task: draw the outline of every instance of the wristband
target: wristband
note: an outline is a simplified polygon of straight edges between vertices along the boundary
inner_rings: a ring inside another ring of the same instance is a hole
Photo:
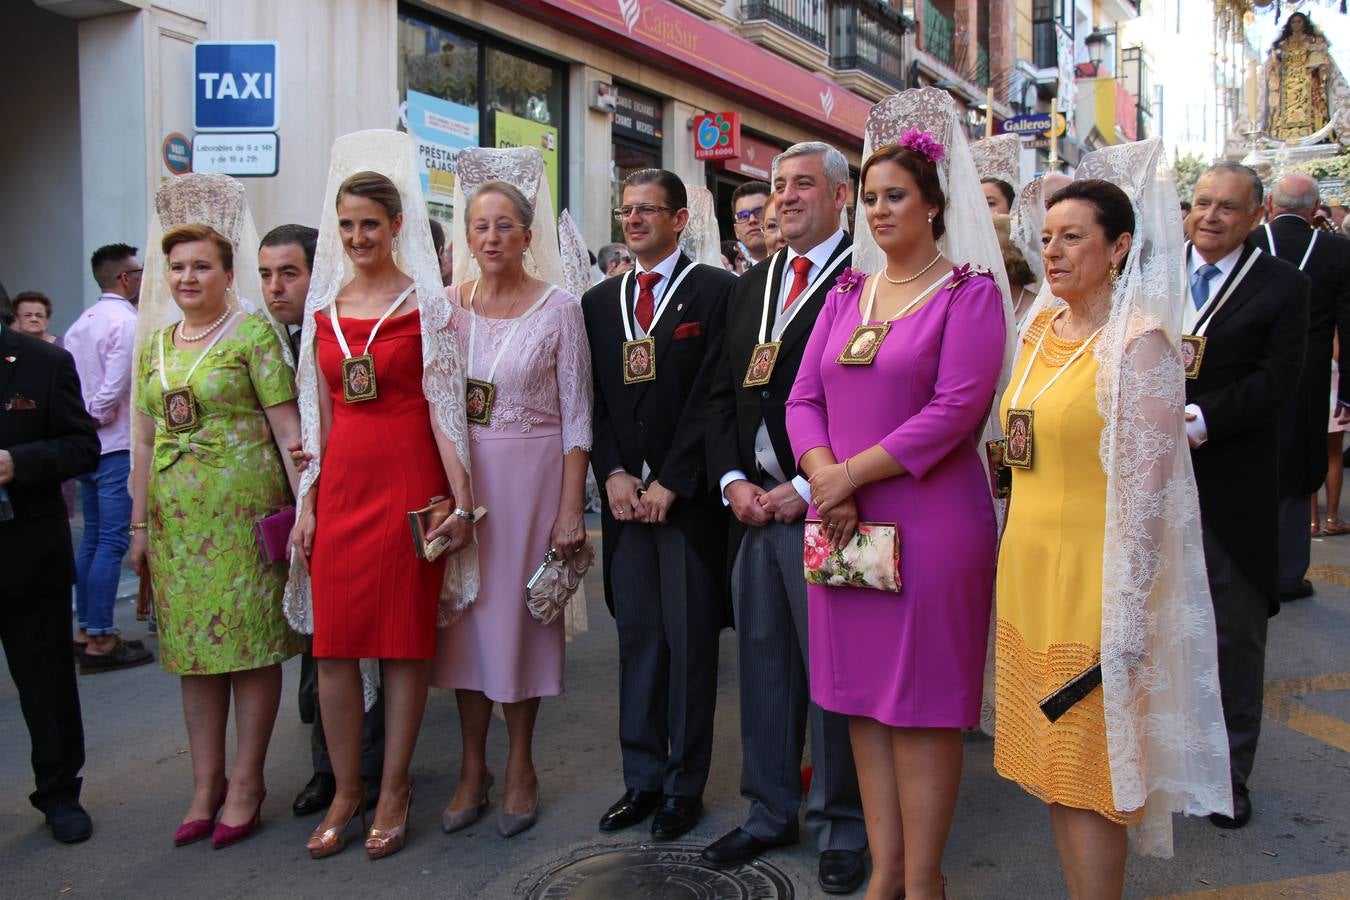
[[[855,490],[859,488],[859,485],[855,482],[850,473],[848,465],[852,457],[846,458],[843,464],[844,472],[849,483]]]

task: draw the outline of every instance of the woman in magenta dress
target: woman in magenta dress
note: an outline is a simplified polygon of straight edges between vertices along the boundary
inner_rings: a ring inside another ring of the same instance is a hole
[[[469,476],[424,389],[423,304],[442,300],[437,288],[429,301],[424,280],[411,278],[396,264],[394,246],[405,220],[399,187],[383,174],[364,170],[345,179],[336,193],[337,230],[353,273],[322,312],[314,311],[312,331],[317,374],[319,441],[317,489],[305,491],[295,537],[309,564],[313,615],[313,654],[318,663],[320,709],[336,782],[335,800],[306,845],[312,857],[321,858],[343,849],[347,824],[359,813],[364,820],[365,795],[360,773],[363,696],[360,659],[380,660],[385,696],[386,746],[380,796],[365,847],[371,859],[389,855],[403,847],[412,792],[409,768],[423,714],[435,648],[438,612],[448,560],[472,539],[472,513],[450,516],[441,528],[450,540],[447,552],[432,563],[416,557],[409,535],[408,512],[425,506],[435,496],[452,496],[462,510],[474,509]],[[317,265],[311,296],[339,280],[320,277]],[[433,259],[428,229],[424,247],[405,247]],[[322,231],[318,261],[325,262]],[[301,368],[302,393],[308,372]]]
[[[876,243],[885,254],[885,268],[874,275],[848,270],[829,295],[809,341],[787,407],[787,426],[801,470],[811,481],[811,518],[820,518],[833,545],[845,546],[860,520],[898,525],[901,591],[897,594],[862,588],[808,585],[811,695],[825,709],[848,716],[874,866],[867,898],[935,898],[942,894],[941,857],[954,808],[960,776],[962,729],[977,726],[995,566],[996,521],[988,478],[982,464],[980,435],[996,390],[1005,348],[1004,299],[993,277],[943,258],[936,241],[943,234],[945,200],[930,146],[882,146],[862,168],[860,200]],[[870,364],[840,364],[841,353],[859,357],[858,325],[890,322]]]
[[[539,784],[532,756],[532,736],[541,698],[563,693],[564,623],[561,616],[545,626],[534,619],[524,603],[524,586],[551,547],[569,557],[586,541],[583,504],[591,435],[591,368],[580,303],[576,297],[528,274],[523,263],[536,210],[515,185],[491,180],[478,186],[469,199],[465,217],[470,251],[482,272],[478,279],[450,288],[454,325],[471,380],[489,382],[495,389],[492,402],[475,417],[476,404],[469,403],[472,472],[476,499],[493,511],[476,529],[482,586],[477,601],[441,634],[433,679],[435,686],[456,690],[463,744],[459,782],[443,816],[443,829],[453,833],[475,822],[482,813],[493,778],[486,765],[486,739],[493,703],[502,703],[510,744],[497,831],[508,838],[532,826],[538,814]]]

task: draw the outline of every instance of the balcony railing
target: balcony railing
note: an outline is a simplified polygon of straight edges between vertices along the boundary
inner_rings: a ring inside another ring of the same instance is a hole
[[[750,0],[741,4],[741,17],[743,21],[767,21],[787,31],[820,48],[826,47],[826,9],[825,0]]]
[[[949,66],[953,64],[953,47],[954,21],[947,17],[931,3],[925,3],[922,42],[923,50]]]
[[[837,70],[860,70],[895,88],[904,88],[904,79],[901,41],[905,28],[905,19],[895,8],[879,0],[836,0],[830,7],[831,31],[831,67]]]

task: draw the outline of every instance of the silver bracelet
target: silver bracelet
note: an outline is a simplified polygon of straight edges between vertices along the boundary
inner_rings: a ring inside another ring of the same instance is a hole
[[[851,486],[856,490],[860,487],[854,480],[851,475],[848,465],[851,459],[851,457],[845,459],[843,466],[846,477]]]
[[[475,521],[476,517],[473,511],[460,508],[455,508],[452,514],[471,523]]]

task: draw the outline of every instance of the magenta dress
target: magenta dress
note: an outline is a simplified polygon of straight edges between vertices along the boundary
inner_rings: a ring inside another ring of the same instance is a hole
[[[1001,296],[991,275],[971,275],[938,293],[913,313],[894,322],[871,366],[842,366],[835,361],[861,319],[862,273],[845,272],[828,296],[810,337],[787,406],[787,428],[796,459],[815,447],[828,446],[839,461],[879,444],[905,467],[907,474],[862,486],[855,494],[861,520],[898,524],[902,591],[898,593],[808,585],[809,669],[812,699],[827,711],[870,718],[894,727],[974,727],[979,721],[983,670],[996,565],[996,524],[989,483],[981,461],[981,431],[992,404],[1004,351],[1004,325]]]
[[[546,626],[539,624],[526,608],[524,587],[547,553],[561,498],[564,454],[574,449],[590,450],[592,387],[590,357],[579,299],[556,289],[542,307],[521,323],[495,371],[496,400],[489,426],[470,425],[471,476],[475,503],[488,509],[487,517],[475,526],[482,584],[476,600],[456,623],[440,631],[432,684],[442,688],[480,691],[493,701],[507,703],[563,693],[565,635],[562,615]],[[478,317],[471,375],[484,381],[515,320]],[[446,291],[453,305],[452,323],[466,360],[472,313],[462,308],[456,287]]]

